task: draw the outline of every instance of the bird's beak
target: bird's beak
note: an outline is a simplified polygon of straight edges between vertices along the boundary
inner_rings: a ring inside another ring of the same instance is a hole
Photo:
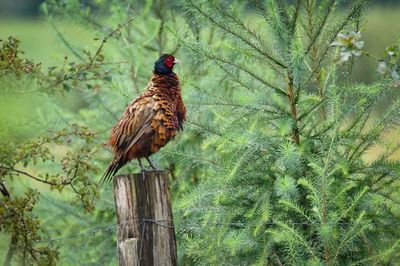
[[[175,58],[174,60],[174,64],[180,64],[181,62],[179,59]]]

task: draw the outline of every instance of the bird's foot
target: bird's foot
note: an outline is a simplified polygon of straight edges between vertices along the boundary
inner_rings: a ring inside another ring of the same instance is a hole
[[[157,168],[151,161],[148,157],[145,157],[145,158],[148,162],[151,168],[152,169],[148,169],[144,168],[140,159],[136,159],[138,160],[141,171],[142,177],[144,181],[145,178],[145,173],[148,172],[154,172],[161,171],[161,169]]]
[[[151,161],[149,158],[150,157],[145,157],[145,158],[148,162],[150,166],[152,169],[152,171],[160,171],[160,169],[155,166]]]
[[[139,165],[141,169],[141,171],[143,182],[145,178],[145,175],[146,169],[144,168],[140,159],[138,159]]]

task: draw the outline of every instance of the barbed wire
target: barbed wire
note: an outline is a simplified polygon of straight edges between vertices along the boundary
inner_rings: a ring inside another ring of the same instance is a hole
[[[212,227],[228,226],[240,228],[266,226],[274,226],[278,227],[284,224],[288,226],[297,226],[326,225],[334,225],[339,226],[356,225],[356,222],[339,222],[323,223],[319,221],[296,222],[288,223],[272,221],[273,222],[264,222],[260,223],[250,222],[223,223],[219,222],[215,223],[197,223],[185,222],[174,225],[173,220],[139,219],[132,220],[128,220],[121,223],[117,223],[103,226],[97,226],[89,229],[83,232],[62,237],[38,240],[37,243],[48,243],[52,246],[58,242],[63,242],[66,240],[72,240],[92,235],[92,240],[96,243],[94,246],[95,252],[97,253],[97,243],[99,239],[98,233],[107,234],[116,232],[114,231],[120,229],[126,230],[131,228],[138,229],[139,235],[137,237],[141,240],[145,239],[145,230],[148,225],[156,225],[167,229],[190,230],[209,228]],[[143,258],[144,246],[144,241],[139,241],[140,246],[138,251],[137,262],[139,266]],[[67,257],[71,260],[81,263],[81,259],[76,259],[76,254]],[[383,226],[400,226],[400,223],[390,223]],[[104,250],[102,250],[101,254],[104,254]],[[112,257],[115,259],[115,253]]]
[[[144,227],[148,224],[152,224],[166,228],[172,229],[171,228],[180,230],[185,231],[191,229],[191,230],[215,227],[227,226],[239,228],[244,228],[247,226],[253,227],[266,226],[280,226],[285,223],[273,222],[264,222],[259,224],[251,223],[240,222],[236,223],[214,223],[212,224],[208,223],[200,224],[190,223],[174,225],[174,221],[169,220],[141,219],[136,219],[123,222],[100,227],[98,226],[90,228],[84,232],[69,235],[64,237],[60,237],[45,239],[37,240],[36,243],[48,243],[52,244],[56,242],[61,241],[78,238],[88,235],[94,235],[98,233],[110,233],[115,231],[122,227],[125,229],[134,228],[139,228],[142,233],[144,231]],[[323,223],[319,221],[311,221],[307,222],[300,222],[286,223],[286,225],[291,226],[308,226],[320,224],[321,225],[339,225],[343,226],[350,225],[354,225],[354,222],[339,222]],[[391,223],[390,224],[386,224],[383,226],[400,226],[400,223]]]

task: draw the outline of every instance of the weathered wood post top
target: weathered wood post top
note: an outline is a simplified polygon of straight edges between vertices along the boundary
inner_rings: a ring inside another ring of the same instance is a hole
[[[118,220],[118,242],[117,246],[119,255],[119,265],[123,266],[134,265],[161,265],[165,266],[176,265],[177,261],[176,241],[175,236],[171,203],[171,198],[168,184],[169,176],[169,172],[165,171],[152,171],[141,173],[115,176],[113,180],[116,211]]]

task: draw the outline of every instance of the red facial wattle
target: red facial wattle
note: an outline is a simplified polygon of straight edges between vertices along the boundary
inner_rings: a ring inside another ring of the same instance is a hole
[[[164,62],[165,62],[165,65],[170,68],[172,68],[174,64],[174,58],[172,57],[167,57]]]

